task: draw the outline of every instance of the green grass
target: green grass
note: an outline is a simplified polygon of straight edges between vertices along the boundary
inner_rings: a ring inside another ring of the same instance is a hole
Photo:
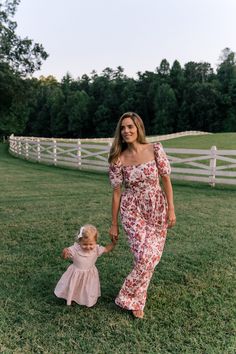
[[[104,245],[108,240],[111,191],[107,176],[101,173],[84,172],[44,166],[17,159],[8,155],[7,146],[0,144],[0,183],[1,187],[0,210],[1,244],[1,300],[0,353],[108,353],[140,353],[232,354],[236,352],[235,333],[235,270],[236,188],[228,186],[218,186],[214,189],[205,184],[174,183],[176,209],[178,221],[176,227],[170,231],[162,259],[155,272],[150,285],[144,320],[135,320],[129,312],[121,310],[114,305],[114,299],[125,277],[132,266],[132,258],[122,231],[118,246],[113,252],[100,258],[97,263],[101,278],[102,296],[95,307],[90,309],[78,306],[69,307],[61,300],[54,297],[53,290],[59,278],[69,264],[60,258],[62,248],[71,244],[76,231],[81,224],[89,222],[96,224],[100,232],[100,243]]]
[[[191,149],[189,148],[198,149],[209,149],[213,146],[216,146],[218,150],[219,149],[229,149],[236,150],[236,133],[217,133],[213,134],[205,135],[190,136],[182,137],[174,139],[167,140],[162,142],[164,147],[170,148],[174,147],[175,148],[182,148]]]

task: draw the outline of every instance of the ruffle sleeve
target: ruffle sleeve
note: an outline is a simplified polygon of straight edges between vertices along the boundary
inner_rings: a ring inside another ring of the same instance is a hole
[[[171,169],[169,161],[163,148],[161,143],[155,143],[153,144],[155,159],[158,170],[159,175],[161,176],[166,175],[170,175],[171,171]]]
[[[105,247],[103,246],[97,245],[97,251],[98,257],[102,255],[104,253],[105,249]]]
[[[69,258],[74,258],[74,257],[76,253],[77,251],[78,253],[79,247],[78,243],[75,242],[72,246],[68,247],[69,250],[72,256],[72,257]]]
[[[115,164],[111,163],[109,166],[109,177],[111,185],[114,189],[122,185],[123,180],[122,167],[121,162],[118,160]]]

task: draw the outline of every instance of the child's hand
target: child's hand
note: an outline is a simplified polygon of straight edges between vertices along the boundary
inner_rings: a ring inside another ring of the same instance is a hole
[[[116,244],[118,241],[118,235],[112,237],[112,242]]]
[[[118,241],[118,235],[114,236],[112,238],[112,243],[116,244]]]
[[[108,252],[112,251],[112,250],[116,245],[117,242],[114,238],[111,243],[106,246],[105,249],[104,253],[108,253]]]
[[[62,253],[62,258],[67,259],[67,258],[71,258],[72,256],[72,255],[69,249],[67,248],[65,248]]]
[[[112,244],[115,246],[116,245],[118,240],[115,238],[112,239]]]

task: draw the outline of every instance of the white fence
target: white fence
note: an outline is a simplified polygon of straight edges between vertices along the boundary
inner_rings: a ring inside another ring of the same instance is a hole
[[[217,183],[224,184],[236,184],[236,150],[217,150],[217,146],[212,146],[211,150],[195,149],[185,149],[165,148],[168,157],[172,168],[172,179],[187,180],[191,181],[206,182],[213,186]]]
[[[102,140],[72,139],[68,140],[62,139],[49,139],[21,137],[16,137],[12,135],[9,140],[10,146],[10,152],[14,155],[26,159],[43,163],[52,164],[58,166],[66,166],[74,168],[107,171],[108,165],[107,159],[111,144],[111,139],[107,139],[107,143]],[[236,184],[236,150],[218,150],[214,145],[210,150],[196,149],[188,149],[164,148],[172,166],[172,179],[206,182],[213,186],[217,183],[228,184]],[[155,137],[155,141],[165,140],[160,137]],[[183,133],[178,133],[180,137],[184,135]]]
[[[107,162],[108,154],[111,144],[110,140],[108,143],[101,142],[85,141],[81,139],[55,139],[24,137],[18,137],[11,135],[9,139],[10,151],[13,155],[33,161],[59,166],[65,166],[82,169],[103,170],[101,171],[107,170],[108,164]]]

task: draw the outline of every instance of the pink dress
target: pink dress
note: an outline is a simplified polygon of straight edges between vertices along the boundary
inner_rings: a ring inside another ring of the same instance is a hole
[[[121,197],[120,210],[122,225],[128,237],[128,241],[132,252],[134,256],[134,268],[125,280],[123,285],[115,301],[120,307],[131,310],[143,310],[146,302],[147,290],[150,281],[155,267],[160,260],[164,246],[167,232],[167,205],[165,196],[159,184],[159,176],[170,174],[170,165],[160,142],[153,144],[155,159],[142,164],[123,166],[119,160],[114,164],[110,164],[109,173],[111,184],[114,188],[124,183],[124,190]]]
[[[97,301],[98,297],[101,296],[99,277],[98,271],[95,265],[97,258],[105,251],[105,247],[97,245],[93,251],[86,252],[82,249],[78,243],[74,243],[69,249],[72,255],[73,264],[70,265],[66,271],[62,276],[56,286],[54,292],[57,297],[62,298],[67,300],[67,305],[71,305],[71,302],[74,301],[79,304],[89,307],[93,306]]]

